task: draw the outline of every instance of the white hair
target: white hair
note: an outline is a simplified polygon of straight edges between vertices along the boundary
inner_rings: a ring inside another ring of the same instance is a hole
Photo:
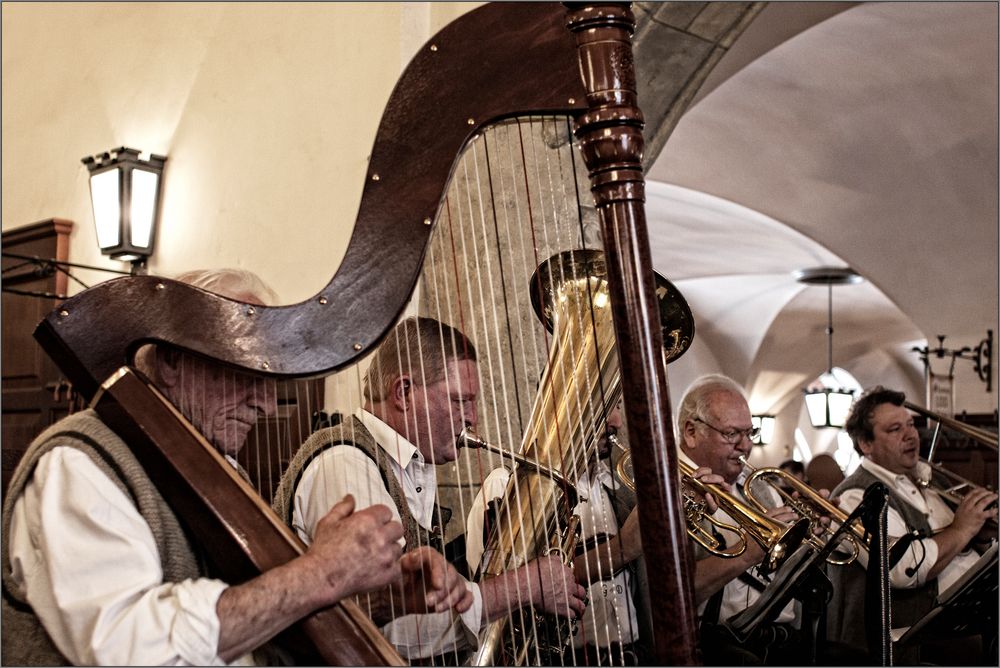
[[[682,442],[682,435],[683,426],[689,421],[699,418],[704,419],[711,395],[717,392],[726,391],[735,393],[747,400],[744,388],[730,378],[721,374],[708,374],[699,377],[688,387],[680,402],[676,415],[675,434],[678,442]]]
[[[177,275],[175,280],[233,299],[240,299],[248,295],[252,295],[264,305],[277,303],[277,294],[258,276],[250,270],[230,268],[208,270],[193,270]]]

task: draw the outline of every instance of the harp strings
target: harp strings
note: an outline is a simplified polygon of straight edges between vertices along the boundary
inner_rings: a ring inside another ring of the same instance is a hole
[[[531,407],[552,345],[570,346],[574,356],[585,336],[593,336],[591,319],[576,322],[575,329],[556,342],[538,321],[530,304],[529,279],[540,263],[557,252],[586,245],[585,215],[581,207],[577,164],[566,118],[514,119],[489,128],[472,141],[456,167],[451,188],[446,195],[428,254],[414,310],[460,329],[478,349],[478,379],[481,389],[478,432],[510,453],[520,451]],[[438,468],[439,493],[434,496],[434,518],[442,517],[442,506],[453,510],[445,540],[462,533],[473,497],[491,470],[502,464],[512,468],[512,520],[522,526],[551,525],[558,511],[553,500],[543,507],[535,498],[521,498],[523,477],[530,474],[478,449],[461,453],[456,463]],[[580,424],[548,424],[559,416],[543,415],[541,429],[557,429],[562,443],[552,466],[571,481],[579,480],[590,463],[579,455],[588,439],[595,440],[604,411],[604,386],[596,392],[574,386],[569,370],[555,369],[559,384],[574,391],[565,399],[573,404],[564,415]],[[516,591],[510,591],[508,638],[517,646],[525,632],[537,638],[542,632]],[[399,344],[396,364],[421,379],[424,375],[425,342]],[[343,372],[345,388],[359,399],[342,401],[340,405],[358,406],[364,403],[366,360]],[[393,642],[414,647],[433,640],[419,622],[387,629]],[[364,480],[352,480],[351,487],[370,500],[381,494],[382,478],[373,461]],[[283,448],[292,429],[281,431],[267,429],[256,438],[256,448]],[[580,639],[607,637],[608,632],[591,620],[578,624]],[[540,554],[528,554],[527,533],[521,532],[514,566]],[[297,404],[311,406],[310,387],[297,385],[293,391]],[[447,393],[462,392],[461,379],[444,376]],[[288,458],[311,431],[307,426],[289,446]],[[416,417],[428,433],[432,426],[432,416],[427,411]],[[418,542],[429,545],[431,525],[420,528]],[[348,471],[324,466],[321,475],[346,476]],[[400,602],[392,598],[388,602],[392,617],[401,616]],[[382,443],[400,461],[402,452],[398,443]],[[362,596],[360,603],[371,612],[375,610],[372,596]],[[456,645],[445,648],[454,660],[460,658]],[[449,402],[449,417],[454,424],[458,408]],[[263,471],[255,482],[263,491],[267,476]],[[422,449],[421,437],[415,432],[412,445]],[[537,647],[528,660],[543,661]],[[570,278],[559,274],[551,276],[554,283]],[[328,508],[341,499],[325,499]],[[260,453],[257,461],[272,461]],[[583,657],[568,657],[576,664]]]
[[[573,360],[584,353],[583,341],[596,337],[596,323],[590,318],[573,320],[573,329],[555,340],[539,322],[531,308],[529,279],[541,262],[561,250],[587,246],[586,213],[582,205],[577,161],[567,118],[512,119],[487,129],[468,146],[457,166],[438,221],[421,280],[416,311],[462,330],[478,349],[479,433],[508,452],[519,452],[533,402],[552,346],[565,345]],[[543,525],[551,532],[559,512],[554,496],[541,505],[536,498],[521,498],[523,477],[535,475],[478,449],[461,453],[455,464],[439,467],[440,494],[433,494],[433,518],[442,518],[442,506],[453,511],[445,540],[462,533],[473,497],[494,467],[511,468],[512,520],[523,527]],[[544,461],[572,482],[589,476],[590,461],[581,454],[601,436],[610,387],[586,388],[567,367],[547,370],[559,386],[568,390],[565,411],[542,414],[540,429],[558,432],[559,446],[552,461]],[[311,431],[310,415],[305,410],[304,425],[283,427],[281,419],[258,431],[252,441],[258,466],[254,483],[266,497],[275,462],[286,463]],[[508,638],[516,648],[526,633],[538,638],[543,632],[517,591],[510,591]],[[622,620],[587,616],[577,623],[578,641],[591,642],[622,635]],[[425,341],[397,345],[399,369],[411,369],[420,383],[425,379]],[[414,647],[434,640],[418,622],[414,625],[397,625],[390,640]],[[364,479],[350,483],[370,499],[381,493],[382,480],[373,463]],[[299,406],[312,406],[309,383],[289,383],[282,401],[293,401]],[[359,401],[348,404],[363,405],[365,363],[361,362],[345,373]],[[528,532],[520,531],[514,566],[540,554],[528,554]],[[420,432],[430,433],[433,418],[428,411],[416,416],[423,428],[414,431],[412,444],[422,449]],[[614,530],[606,516],[595,516],[589,531],[611,535]],[[444,375],[447,394],[462,393],[461,379]],[[603,578],[611,547],[605,543],[604,556],[591,567]],[[419,529],[419,544],[430,545],[433,524]],[[401,616],[401,602],[390,596],[388,603],[393,618]],[[441,341],[437,355],[452,356],[454,342]],[[552,271],[550,288],[574,277]],[[383,443],[401,462],[402,452],[398,443]],[[371,595],[359,601],[371,613],[375,609]],[[346,471],[326,467],[322,475],[347,475]],[[582,654],[567,654],[569,663],[584,662]],[[456,660],[461,658],[454,643],[445,649]],[[536,643],[531,661],[545,661]],[[456,423],[455,405],[449,402],[449,419]],[[603,350],[588,352],[597,356],[598,368]],[[269,391],[255,383],[255,394]],[[572,648],[571,637],[559,638]],[[267,454],[275,449],[282,451],[277,457]],[[324,500],[331,507],[340,498]]]
[[[540,262],[558,250],[579,247],[586,237],[579,201],[579,184],[566,119],[510,120],[486,131],[472,143],[456,169],[455,188],[449,192],[429,255],[421,311],[464,330],[479,348],[480,383],[483,388],[480,433],[508,451],[519,451],[531,402],[552,341],[531,312],[528,297],[528,279]],[[587,440],[583,433],[597,430],[603,412],[602,387],[597,397],[587,390],[571,398],[570,418],[587,422],[573,429],[571,425],[546,424],[556,416],[543,416],[543,429],[557,429],[565,443],[551,463],[571,481],[580,478],[589,462],[569,454],[579,450]],[[442,479],[442,488],[455,491],[453,502],[464,516],[468,502],[492,468],[504,462],[477,450],[463,455]],[[527,525],[552,522],[556,507],[538,507],[534,499],[520,499],[522,471],[513,466],[511,491],[516,508],[514,521]],[[532,615],[523,616],[522,601],[515,601],[510,612],[521,621],[520,628],[536,632]],[[580,321],[562,345],[574,347],[592,323]],[[519,534],[523,560],[529,558],[525,534]],[[580,630],[582,638],[599,636],[598,628]],[[562,377],[559,382],[571,388],[570,378]],[[497,167],[503,161],[512,162],[514,167]],[[550,148],[561,143],[561,151]]]

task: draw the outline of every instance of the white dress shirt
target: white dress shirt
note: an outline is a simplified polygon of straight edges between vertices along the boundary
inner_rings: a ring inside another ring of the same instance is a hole
[[[578,648],[586,644],[606,648],[613,642],[632,644],[638,636],[636,611],[632,600],[630,574],[627,569],[612,577],[591,583],[588,589],[589,604],[576,628],[573,645]],[[603,486],[613,486],[610,471],[602,460],[592,476],[585,472],[577,483],[577,490],[582,500],[573,510],[580,518],[581,538],[585,540],[603,533],[610,537],[618,533],[617,520],[609,497]],[[496,468],[487,476],[471,507],[468,517],[466,531],[467,556],[470,568],[476,569],[479,565],[484,552],[483,535],[486,505],[489,501],[503,497],[512,472],[505,468]]]
[[[400,520],[399,512],[384,483],[377,465],[362,450],[350,445],[340,445],[326,449],[306,467],[294,492],[292,522],[300,537],[308,544],[320,519],[349,492],[355,497],[357,511],[379,503],[388,506],[394,518]],[[476,647],[482,624],[482,597],[478,584],[466,583],[474,597],[474,604],[464,613],[447,612],[397,617],[382,628],[383,633],[405,658],[427,658],[469,646]],[[410,512],[421,527],[428,530],[433,528],[437,485],[435,465],[425,460],[417,448],[380,419],[367,411],[359,410],[356,414],[389,458],[390,467],[402,486]]]
[[[70,447],[56,447],[39,459],[35,472],[13,509],[9,548],[13,577],[54,642],[66,658],[79,665],[225,665],[217,655],[220,623],[216,613],[216,602],[227,585],[219,580],[204,578],[164,584],[160,558],[152,532],[131,501],[84,453]],[[249,663],[249,656],[241,658],[239,663]]]
[[[932,531],[943,529],[952,523],[954,516],[953,512],[934,490],[917,485],[907,475],[894,473],[867,458],[862,458],[860,466],[880,480],[901,499],[926,516]],[[920,540],[914,540],[909,546],[906,553],[890,571],[890,580],[893,587],[902,588],[914,588],[923,585],[938,559],[938,546],[932,538],[928,537]],[[972,549],[957,554],[938,576],[938,592],[943,592],[977,562],[979,555]],[[887,514],[887,531],[889,544],[910,531],[901,514],[889,506]],[[865,489],[849,489],[840,496],[840,507],[849,514],[861,503]],[[930,479],[931,469],[925,462],[917,462],[917,476],[924,480]],[[863,550],[859,557],[859,563],[867,567],[867,555]]]
[[[757,602],[762,593],[737,577],[735,577],[724,586],[722,601],[718,621],[723,622]],[[778,623],[790,623],[798,628],[799,622],[798,616],[799,602],[793,599],[782,610],[773,622]],[[732,486],[732,490],[737,499],[745,501],[742,495],[741,486],[746,476],[746,471],[740,475]],[[713,517],[723,523],[739,526],[739,524],[720,508],[716,512]],[[700,467],[678,448],[679,458],[695,469]],[[769,507],[777,507],[781,504],[776,492],[770,489],[772,498]],[[697,612],[699,616],[703,615],[710,598],[699,606]],[[727,541],[735,538],[731,532],[725,531],[723,533]],[[761,580],[753,572],[754,568],[746,572],[756,579]],[[754,540],[747,536],[746,540]]]

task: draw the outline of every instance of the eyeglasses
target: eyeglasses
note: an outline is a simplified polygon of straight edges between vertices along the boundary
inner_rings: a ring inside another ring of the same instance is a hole
[[[728,430],[724,431],[706,422],[700,418],[695,417],[694,421],[703,424],[721,435],[726,443],[732,445],[736,445],[740,443],[744,437],[749,439],[752,443],[760,434],[760,428],[754,427],[743,430]]]

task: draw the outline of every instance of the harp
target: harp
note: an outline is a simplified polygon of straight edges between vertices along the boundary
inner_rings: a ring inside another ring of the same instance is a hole
[[[416,56],[397,85],[381,121],[353,234],[341,266],[326,286],[311,299],[290,306],[256,307],[154,276],[130,277],[103,283],[68,300],[39,325],[35,336],[84,396],[100,396],[96,409],[129,441],[141,444],[143,461],[168,488],[179,490],[170,501],[217,559],[224,576],[237,582],[294,556],[300,546],[248,489],[222,468],[192,432],[128,370],[138,347],[149,342],[166,344],[238,369],[278,378],[313,378],[347,367],[375,348],[401,313],[422,275],[452,272],[455,264],[428,251],[432,230],[453,230],[460,203],[445,190],[450,182],[492,182],[493,173],[470,175],[455,159],[465,149],[490,151],[487,133],[498,127],[510,152],[524,151],[526,136],[578,148],[587,172],[603,244],[612,314],[623,382],[624,400],[636,470],[641,530],[648,560],[656,661],[663,664],[695,664],[690,565],[680,505],[659,322],[643,208],[642,115],[637,105],[630,38],[634,26],[631,11],[622,4],[576,5],[502,3],[479,8],[444,29]],[[332,637],[334,646],[320,653],[322,660],[358,665],[400,662],[357,607],[345,602],[329,612],[334,619],[318,635]],[[551,250],[562,250],[576,244],[555,238]],[[527,116],[541,120],[529,130],[518,119]],[[555,206],[535,200],[534,208],[555,212]],[[451,233],[439,243],[456,242]]]

